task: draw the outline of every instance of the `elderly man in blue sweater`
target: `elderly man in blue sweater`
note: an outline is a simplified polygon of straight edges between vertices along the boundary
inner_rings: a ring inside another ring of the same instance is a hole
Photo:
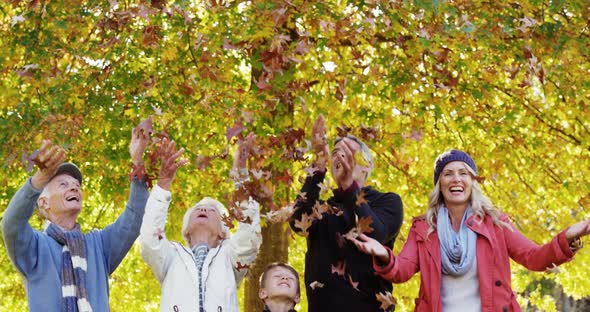
[[[9,257],[21,275],[25,286],[30,311],[109,311],[109,298],[108,279],[123,259],[138,236],[149,192],[145,181],[132,176],[130,196],[125,209],[115,222],[103,229],[82,233],[76,219],[82,210],[82,174],[76,165],[64,161],[66,157],[63,149],[45,139],[35,162],[38,168],[35,174],[19,189],[10,202],[2,220],[2,233]],[[129,149],[134,167],[143,167],[142,158],[149,140],[149,134],[137,128],[133,132]],[[47,219],[48,226],[42,231],[33,229],[28,222],[36,206],[38,206],[40,214]]]

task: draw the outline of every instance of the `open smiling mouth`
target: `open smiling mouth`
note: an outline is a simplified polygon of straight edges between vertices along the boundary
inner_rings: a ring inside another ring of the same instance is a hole
[[[456,187],[451,187],[450,190],[451,193],[456,194],[463,193],[464,189],[465,188],[458,186],[454,186]]]
[[[74,201],[78,202],[80,201],[78,196],[76,195],[71,195],[67,197],[66,196],[66,201],[70,202]]]

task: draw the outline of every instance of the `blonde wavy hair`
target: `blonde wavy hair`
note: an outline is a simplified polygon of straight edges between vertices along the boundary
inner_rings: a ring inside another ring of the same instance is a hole
[[[470,174],[473,180],[472,190],[470,198],[471,209],[481,222],[485,219],[486,215],[492,218],[493,223],[498,226],[503,226],[511,230],[513,230],[509,223],[505,222],[500,219],[502,213],[491,201],[488,197],[484,195],[478,181],[480,179],[471,167],[462,161],[464,166]],[[436,229],[436,220],[438,213],[438,209],[444,200],[440,188],[440,178],[439,178],[429,196],[428,208],[426,215],[426,222],[430,225],[427,235],[435,231]]]

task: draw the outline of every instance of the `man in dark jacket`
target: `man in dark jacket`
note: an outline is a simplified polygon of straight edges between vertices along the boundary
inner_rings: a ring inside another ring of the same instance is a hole
[[[307,251],[305,261],[305,281],[309,312],[332,311],[382,311],[376,295],[392,291],[392,285],[375,275],[372,265],[372,258],[362,253],[344,237],[363,232],[391,248],[403,221],[403,211],[401,198],[396,193],[382,193],[365,184],[373,167],[372,155],[367,145],[351,135],[336,140],[334,148],[330,155],[324,118],[320,115],[313,127],[312,136],[312,143],[316,156],[311,175],[307,177],[295,204],[290,226],[297,233],[307,237]],[[338,187],[326,202],[319,199],[322,189],[329,157],[331,160],[331,174]]]

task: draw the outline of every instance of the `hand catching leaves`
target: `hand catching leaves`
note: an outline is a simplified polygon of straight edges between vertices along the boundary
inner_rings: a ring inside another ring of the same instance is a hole
[[[160,145],[159,153],[160,157],[160,169],[157,183],[162,189],[169,190],[172,182],[174,180],[177,169],[187,163],[187,159],[183,158],[178,158],[184,153],[184,149],[177,150],[176,147],[175,142],[169,140],[165,138],[162,138]]]
[[[312,130],[312,146],[314,150],[316,158],[315,161],[315,167],[319,170],[324,171],[329,158],[329,151],[327,131],[325,124],[325,118],[320,114],[314,124]]]
[[[153,128],[152,119],[151,115],[146,119],[144,120],[135,127],[132,131],[131,144],[130,142],[129,150],[132,160],[133,164],[137,166],[143,164],[143,154],[147,147],[150,141],[150,135],[154,132]]]
[[[31,181],[33,187],[39,190],[43,189],[56,172],[58,168],[65,160],[65,151],[59,146],[54,144],[49,140],[43,140],[39,151],[36,157],[32,160],[38,168]]]

